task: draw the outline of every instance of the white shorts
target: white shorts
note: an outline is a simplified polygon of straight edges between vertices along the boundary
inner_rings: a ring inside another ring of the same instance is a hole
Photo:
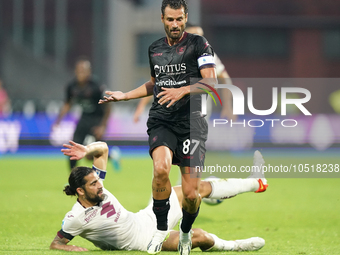
[[[157,227],[156,217],[152,209],[153,206],[151,202],[146,208],[136,213],[136,219],[138,226],[138,234],[133,246],[133,249],[136,250],[147,251],[147,246],[151,240],[153,236],[156,231]],[[182,211],[176,193],[172,187],[172,191],[170,197],[170,209],[168,215],[168,229],[170,230],[174,228],[182,217]]]

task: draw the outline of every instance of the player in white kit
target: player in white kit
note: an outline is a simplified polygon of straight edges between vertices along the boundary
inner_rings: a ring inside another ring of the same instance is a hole
[[[136,213],[128,212],[111,193],[103,187],[102,181],[105,177],[108,157],[108,148],[105,142],[96,142],[86,146],[70,141],[70,145],[64,145],[62,152],[73,160],[79,160],[86,156],[93,156],[93,168],[77,167],[72,170],[69,179],[69,183],[63,191],[68,195],[77,195],[78,199],[71,211],[66,214],[62,223],[62,227],[50,245],[50,249],[55,249],[71,251],[87,251],[87,249],[67,244],[77,235],[81,236],[103,250],[138,250],[145,251],[156,230],[156,218],[151,204],[144,209]],[[220,199],[251,191],[264,192],[267,186],[263,187],[264,179],[249,178],[247,183],[242,179],[217,179],[210,181],[202,181],[200,187],[200,196],[205,197],[216,198]],[[231,241],[222,240],[215,235],[208,233],[201,229],[193,229],[192,248],[199,247],[203,251],[213,250],[238,251],[248,251],[257,250],[263,247],[265,242],[262,238],[254,237],[248,239]],[[182,216],[181,203],[183,196],[181,186],[172,187],[170,199],[171,205],[168,220],[169,229],[173,229],[178,223]],[[177,250],[179,235],[179,231],[171,231],[169,236],[163,243],[162,250],[169,251]],[[261,154],[255,154],[254,163],[260,166],[264,164]]]

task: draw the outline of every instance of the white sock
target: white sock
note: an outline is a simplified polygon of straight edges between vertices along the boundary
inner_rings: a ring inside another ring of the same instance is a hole
[[[212,187],[212,191],[209,197],[210,198],[220,199],[224,199],[230,197],[246,192],[250,192],[255,191],[259,188],[259,184],[257,180],[257,179],[252,178],[244,179],[237,179],[233,178],[225,179],[221,179],[215,178],[217,179],[210,179],[208,180],[210,183]]]
[[[215,242],[212,248],[211,248],[207,251],[231,251],[233,250],[235,245],[235,241],[228,241],[218,238],[216,235],[209,233],[213,238]]]

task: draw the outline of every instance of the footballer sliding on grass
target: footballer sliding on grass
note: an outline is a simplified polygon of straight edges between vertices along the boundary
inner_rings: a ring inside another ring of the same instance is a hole
[[[66,143],[62,152],[73,160],[79,160],[86,156],[93,156],[93,168],[77,167],[73,169],[69,177],[69,183],[64,189],[65,195],[74,196],[78,198],[71,211],[66,214],[60,230],[50,245],[50,249],[73,251],[86,251],[88,249],[67,244],[77,235],[81,236],[103,250],[135,250],[146,251],[149,243],[157,229],[156,217],[152,210],[152,204],[137,213],[128,212],[119,202],[115,196],[105,189],[102,182],[105,178],[108,155],[108,145],[103,142],[92,143],[86,146],[70,141],[70,145]],[[212,179],[208,181],[200,181],[200,194],[202,198],[221,199],[228,198],[244,192],[262,192],[266,190],[266,181],[263,175],[244,179]],[[261,249],[265,244],[264,238],[256,237],[240,240],[229,241],[220,239],[215,235],[198,228],[193,228],[192,248],[198,247],[203,251],[252,251]],[[170,198],[171,205],[168,222],[170,229],[175,228],[182,216],[181,204],[183,197],[181,186],[172,187]],[[179,231],[171,231],[161,247],[163,251],[177,251],[179,239]],[[257,151],[254,155],[254,164],[261,167],[264,162],[261,154]]]

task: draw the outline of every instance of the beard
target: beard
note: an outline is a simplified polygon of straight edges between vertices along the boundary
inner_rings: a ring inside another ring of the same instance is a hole
[[[97,194],[103,191],[101,190],[100,189],[96,195],[89,195],[85,190],[85,196],[86,200],[87,200],[92,203],[95,204],[97,204],[103,201],[105,197],[105,195],[103,194],[99,195]]]
[[[180,28],[174,29],[170,29],[169,27],[165,27],[165,30],[168,37],[173,40],[180,39],[182,36],[184,31],[185,30]],[[172,31],[178,31],[178,33],[177,34],[173,34]]]

